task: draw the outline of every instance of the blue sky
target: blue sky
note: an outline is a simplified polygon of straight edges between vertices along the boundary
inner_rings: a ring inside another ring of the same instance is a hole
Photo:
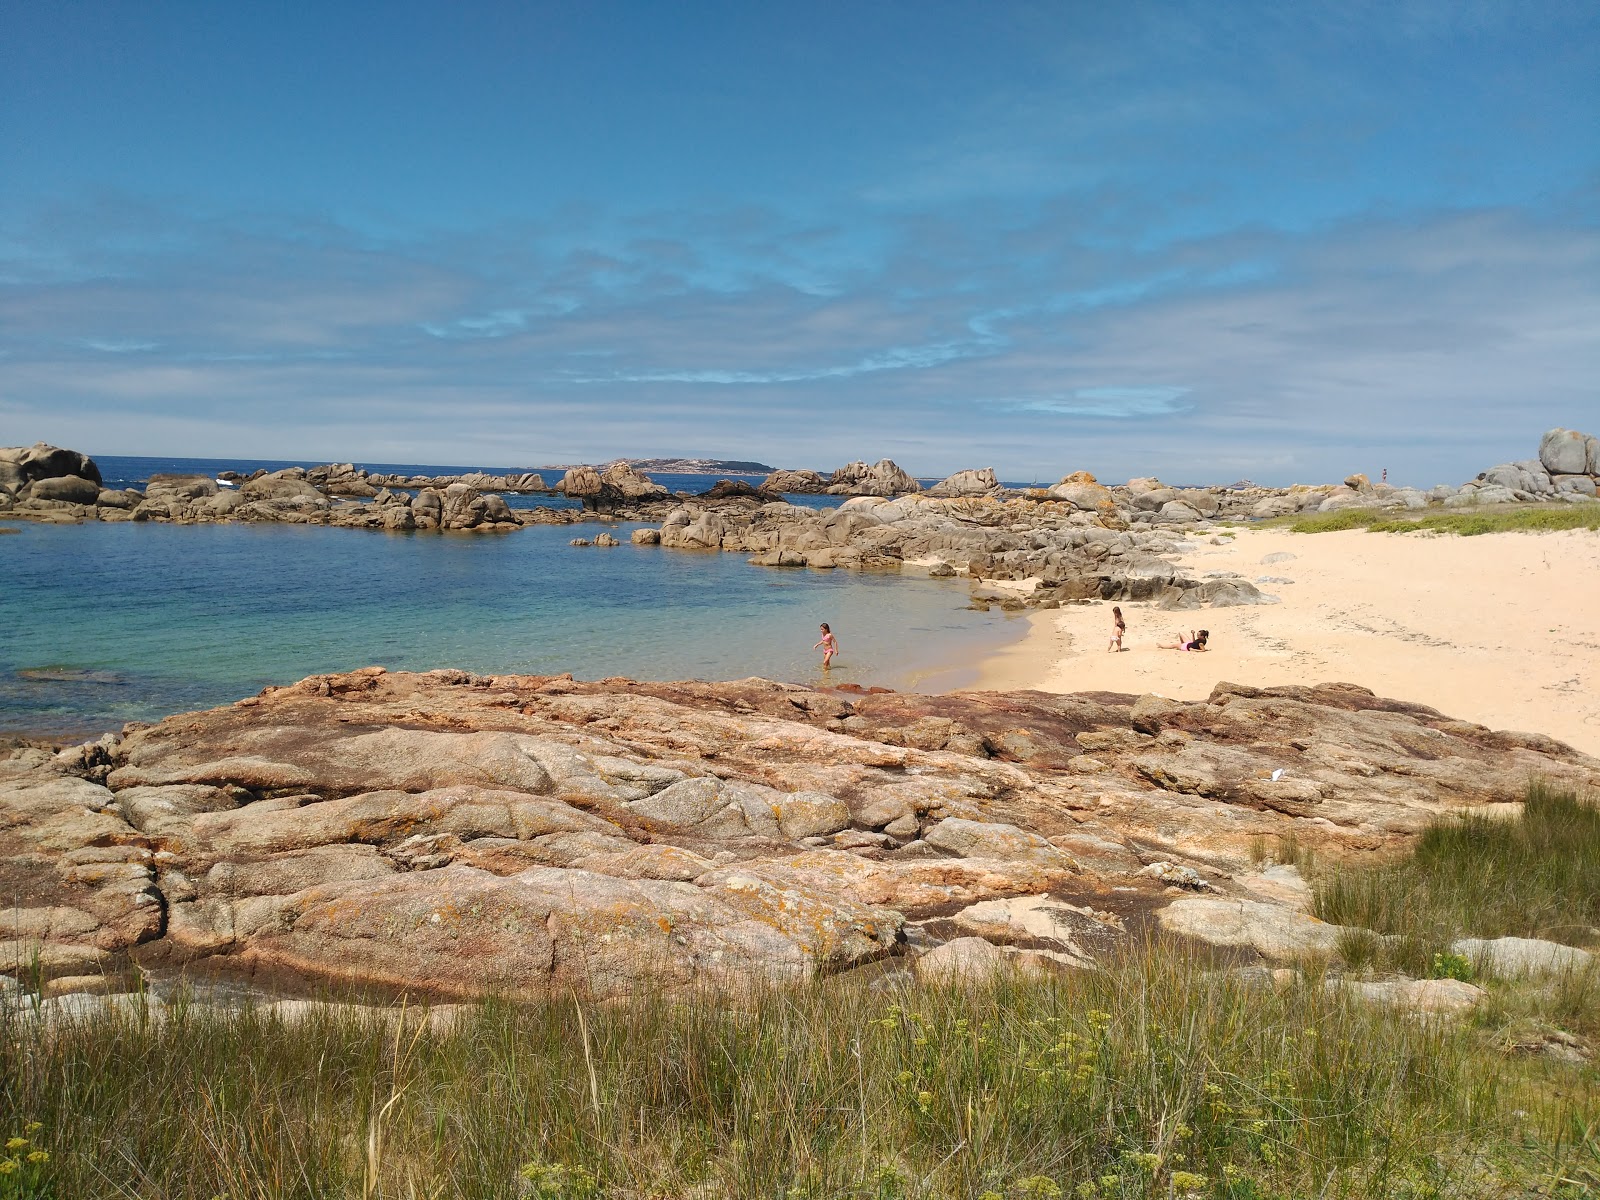
[[[0,3],[0,445],[45,440],[102,453],[523,465],[682,453],[818,467],[889,456],[920,475],[988,464],[1021,481],[1087,468],[1108,479],[1323,481],[1357,469],[1427,486],[1532,453],[1550,425],[1600,430],[1600,9],[1590,3],[1221,3],[421,4]]]

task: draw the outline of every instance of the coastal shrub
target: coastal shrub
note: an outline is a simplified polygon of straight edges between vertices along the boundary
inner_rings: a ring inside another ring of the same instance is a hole
[[[1407,858],[1375,867],[1335,869],[1315,881],[1315,913],[1324,920],[1392,935],[1390,955],[1394,965],[1418,974],[1434,973],[1435,955],[1448,951],[1450,943],[1463,936],[1491,938],[1509,935],[1542,938],[1582,947],[1600,946],[1600,809],[1589,799],[1536,782],[1529,786],[1521,815],[1509,820],[1470,814],[1436,820],[1425,829]]]
[[[1501,532],[1547,532],[1579,529],[1600,530],[1600,504],[1470,506],[1466,509],[1432,512],[1415,518],[1371,509],[1351,509],[1328,513],[1275,519],[1262,525],[1282,524],[1296,533],[1320,533],[1359,529],[1387,533],[1421,532],[1470,536]]]
[[[1346,509],[1327,513],[1320,513],[1292,518],[1288,522],[1289,530],[1298,533],[1313,533],[1336,532],[1367,528],[1376,522],[1384,519],[1384,513],[1374,509]]]
[[[1586,1177],[1573,1122],[1600,1102],[1593,1078],[1544,1060],[1504,1057],[1468,1025],[1413,1021],[1314,982],[1277,991],[1170,948],[1143,944],[1091,971],[931,989],[867,977],[591,1003],[570,995],[536,1002],[489,1001],[433,1028],[391,1013],[328,1009],[291,1022],[252,1004],[179,1006],[39,1024],[19,1014],[0,1016],[0,1123],[42,1120],[55,1196],[119,1195],[161,1200],[344,1197],[762,1197],[828,1200],[1058,1197],[1494,1196]]]

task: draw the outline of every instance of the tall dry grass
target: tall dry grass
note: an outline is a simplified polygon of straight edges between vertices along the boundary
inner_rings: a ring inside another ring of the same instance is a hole
[[[1164,947],[1142,946],[1096,970],[1044,981],[1005,977],[977,987],[921,988],[847,980],[737,994],[649,995],[602,1006],[571,995],[537,1003],[488,1002],[439,1030],[348,1010],[290,1023],[250,1005],[216,1008],[195,1004],[46,1026],[16,1015],[0,1019],[0,1126],[36,1120],[49,1151],[49,1195],[244,1200],[286,1197],[493,1197],[980,1198],[1500,1196],[1518,1187],[1600,1186],[1587,1114],[1600,1110],[1594,1075],[1536,1059],[1505,1060],[1470,1026],[1412,1020],[1360,1005],[1313,979],[1278,993]]]
[[[1316,881],[1315,913],[1324,920],[1390,935],[1389,954],[1395,965],[1419,971],[1454,940],[1464,936],[1491,938],[1510,935],[1546,939],[1581,947],[1600,946],[1600,806],[1580,796],[1535,782],[1528,788],[1521,817],[1509,820],[1465,814],[1433,822],[1421,835],[1411,855],[1378,867],[1332,870]]]

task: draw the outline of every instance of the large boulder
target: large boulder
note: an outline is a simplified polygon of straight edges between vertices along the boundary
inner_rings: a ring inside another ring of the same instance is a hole
[[[599,494],[604,486],[600,471],[590,465],[569,468],[555,486],[557,492],[570,498],[582,499]]]
[[[840,495],[889,497],[921,492],[921,485],[891,460],[884,459],[870,466],[862,461],[850,462],[832,473],[826,491],[830,494]]]
[[[648,475],[625,462],[615,462],[605,468],[601,476],[603,482],[618,493],[624,503],[633,504],[664,499],[670,494],[666,488],[652,480]]]
[[[992,467],[959,471],[949,476],[928,490],[927,494],[936,497],[959,497],[989,495],[999,491],[1001,486]]]
[[[1105,501],[1115,501],[1110,490],[1097,483],[1072,483],[1062,482],[1047,490],[1051,498],[1068,503],[1083,511],[1094,511]]]
[[[828,481],[815,471],[807,469],[789,470],[780,469],[769,474],[761,485],[761,490],[781,493],[802,494],[821,494],[827,491]]]
[[[611,463],[602,471],[590,466],[570,468],[556,486],[556,490],[570,498],[580,500],[586,509],[594,511],[611,511],[624,505],[665,499],[669,494],[665,488],[626,463]]]
[[[27,498],[37,500],[91,505],[97,502],[101,489],[99,483],[76,475],[64,475],[39,479],[26,489]]]
[[[1253,950],[1269,961],[1290,961],[1302,957],[1336,954],[1344,928],[1280,905],[1244,900],[1197,897],[1176,900],[1158,913],[1160,928],[1171,934],[1188,937],[1208,944]]]
[[[1517,492],[1504,486],[1493,484],[1488,484],[1480,487],[1465,486],[1457,493],[1444,499],[1444,506],[1454,508],[1515,502],[1518,498]]]
[[[239,487],[240,494],[250,501],[270,500],[275,501],[287,501],[302,500],[326,503],[327,497],[308,480],[306,471],[302,468],[290,468],[251,479]]]
[[[168,503],[175,500],[205,499],[218,495],[221,489],[213,478],[203,475],[157,473],[149,478],[145,486],[145,498]]]
[[[1548,473],[1553,475],[1587,474],[1591,468],[1590,438],[1586,434],[1557,427],[1548,431],[1542,437],[1539,450],[1539,458]]]
[[[66,476],[75,476],[99,484],[103,482],[99,468],[89,456],[76,451],[60,448],[41,442],[29,447],[0,451],[0,459],[9,455],[27,482]]]
[[[1594,953],[1585,950],[1540,939],[1507,936],[1495,939],[1460,938],[1451,947],[1452,951],[1469,959],[1477,966],[1495,975],[1510,977],[1584,972],[1594,961]]]

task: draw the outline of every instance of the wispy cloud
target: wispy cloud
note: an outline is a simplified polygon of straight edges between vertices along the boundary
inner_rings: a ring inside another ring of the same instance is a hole
[[[520,331],[526,328],[528,314],[522,310],[502,310],[482,316],[458,318],[448,323],[423,322],[420,327],[434,337],[445,339],[475,339],[504,337]]]
[[[981,357],[995,352],[995,347],[987,342],[964,342],[908,347],[893,347],[845,365],[759,370],[698,369],[622,370],[607,374],[588,374],[572,371],[558,373],[558,379],[577,384],[639,383],[674,383],[763,385],[828,380],[841,380],[881,371],[923,370],[966,359]]]
[[[986,400],[980,402],[1020,412],[1053,414],[1067,416],[1129,419],[1168,415],[1186,411],[1193,406],[1182,401],[1191,389],[1181,387],[1097,387],[1078,389],[1069,396],[1048,396],[1019,399]]]
[[[85,338],[78,343],[91,350],[108,354],[128,354],[155,350],[160,347],[158,342],[135,339],[103,339]]]
[[[1083,241],[1072,205],[965,227],[927,216],[862,218],[853,245],[877,249],[833,264],[824,292],[795,286],[787,262],[799,223],[781,214],[661,215],[659,237],[521,227],[382,242],[319,225],[314,236],[161,217],[146,238],[121,225],[114,246],[97,243],[93,213],[38,254],[72,268],[0,285],[0,397],[10,438],[64,441],[102,452],[207,453],[473,462],[494,445],[504,465],[654,453],[717,453],[826,468],[848,457],[893,455],[923,474],[991,464],[1020,479],[1084,467],[1106,477],[1152,472],[1188,480],[1212,470],[1266,480],[1340,477],[1353,468],[1388,465],[1403,480],[1457,482],[1499,459],[1525,457],[1547,425],[1583,425],[1600,371],[1600,229],[1501,208],[1350,220],[1304,232],[1248,227],[1147,248]]]

